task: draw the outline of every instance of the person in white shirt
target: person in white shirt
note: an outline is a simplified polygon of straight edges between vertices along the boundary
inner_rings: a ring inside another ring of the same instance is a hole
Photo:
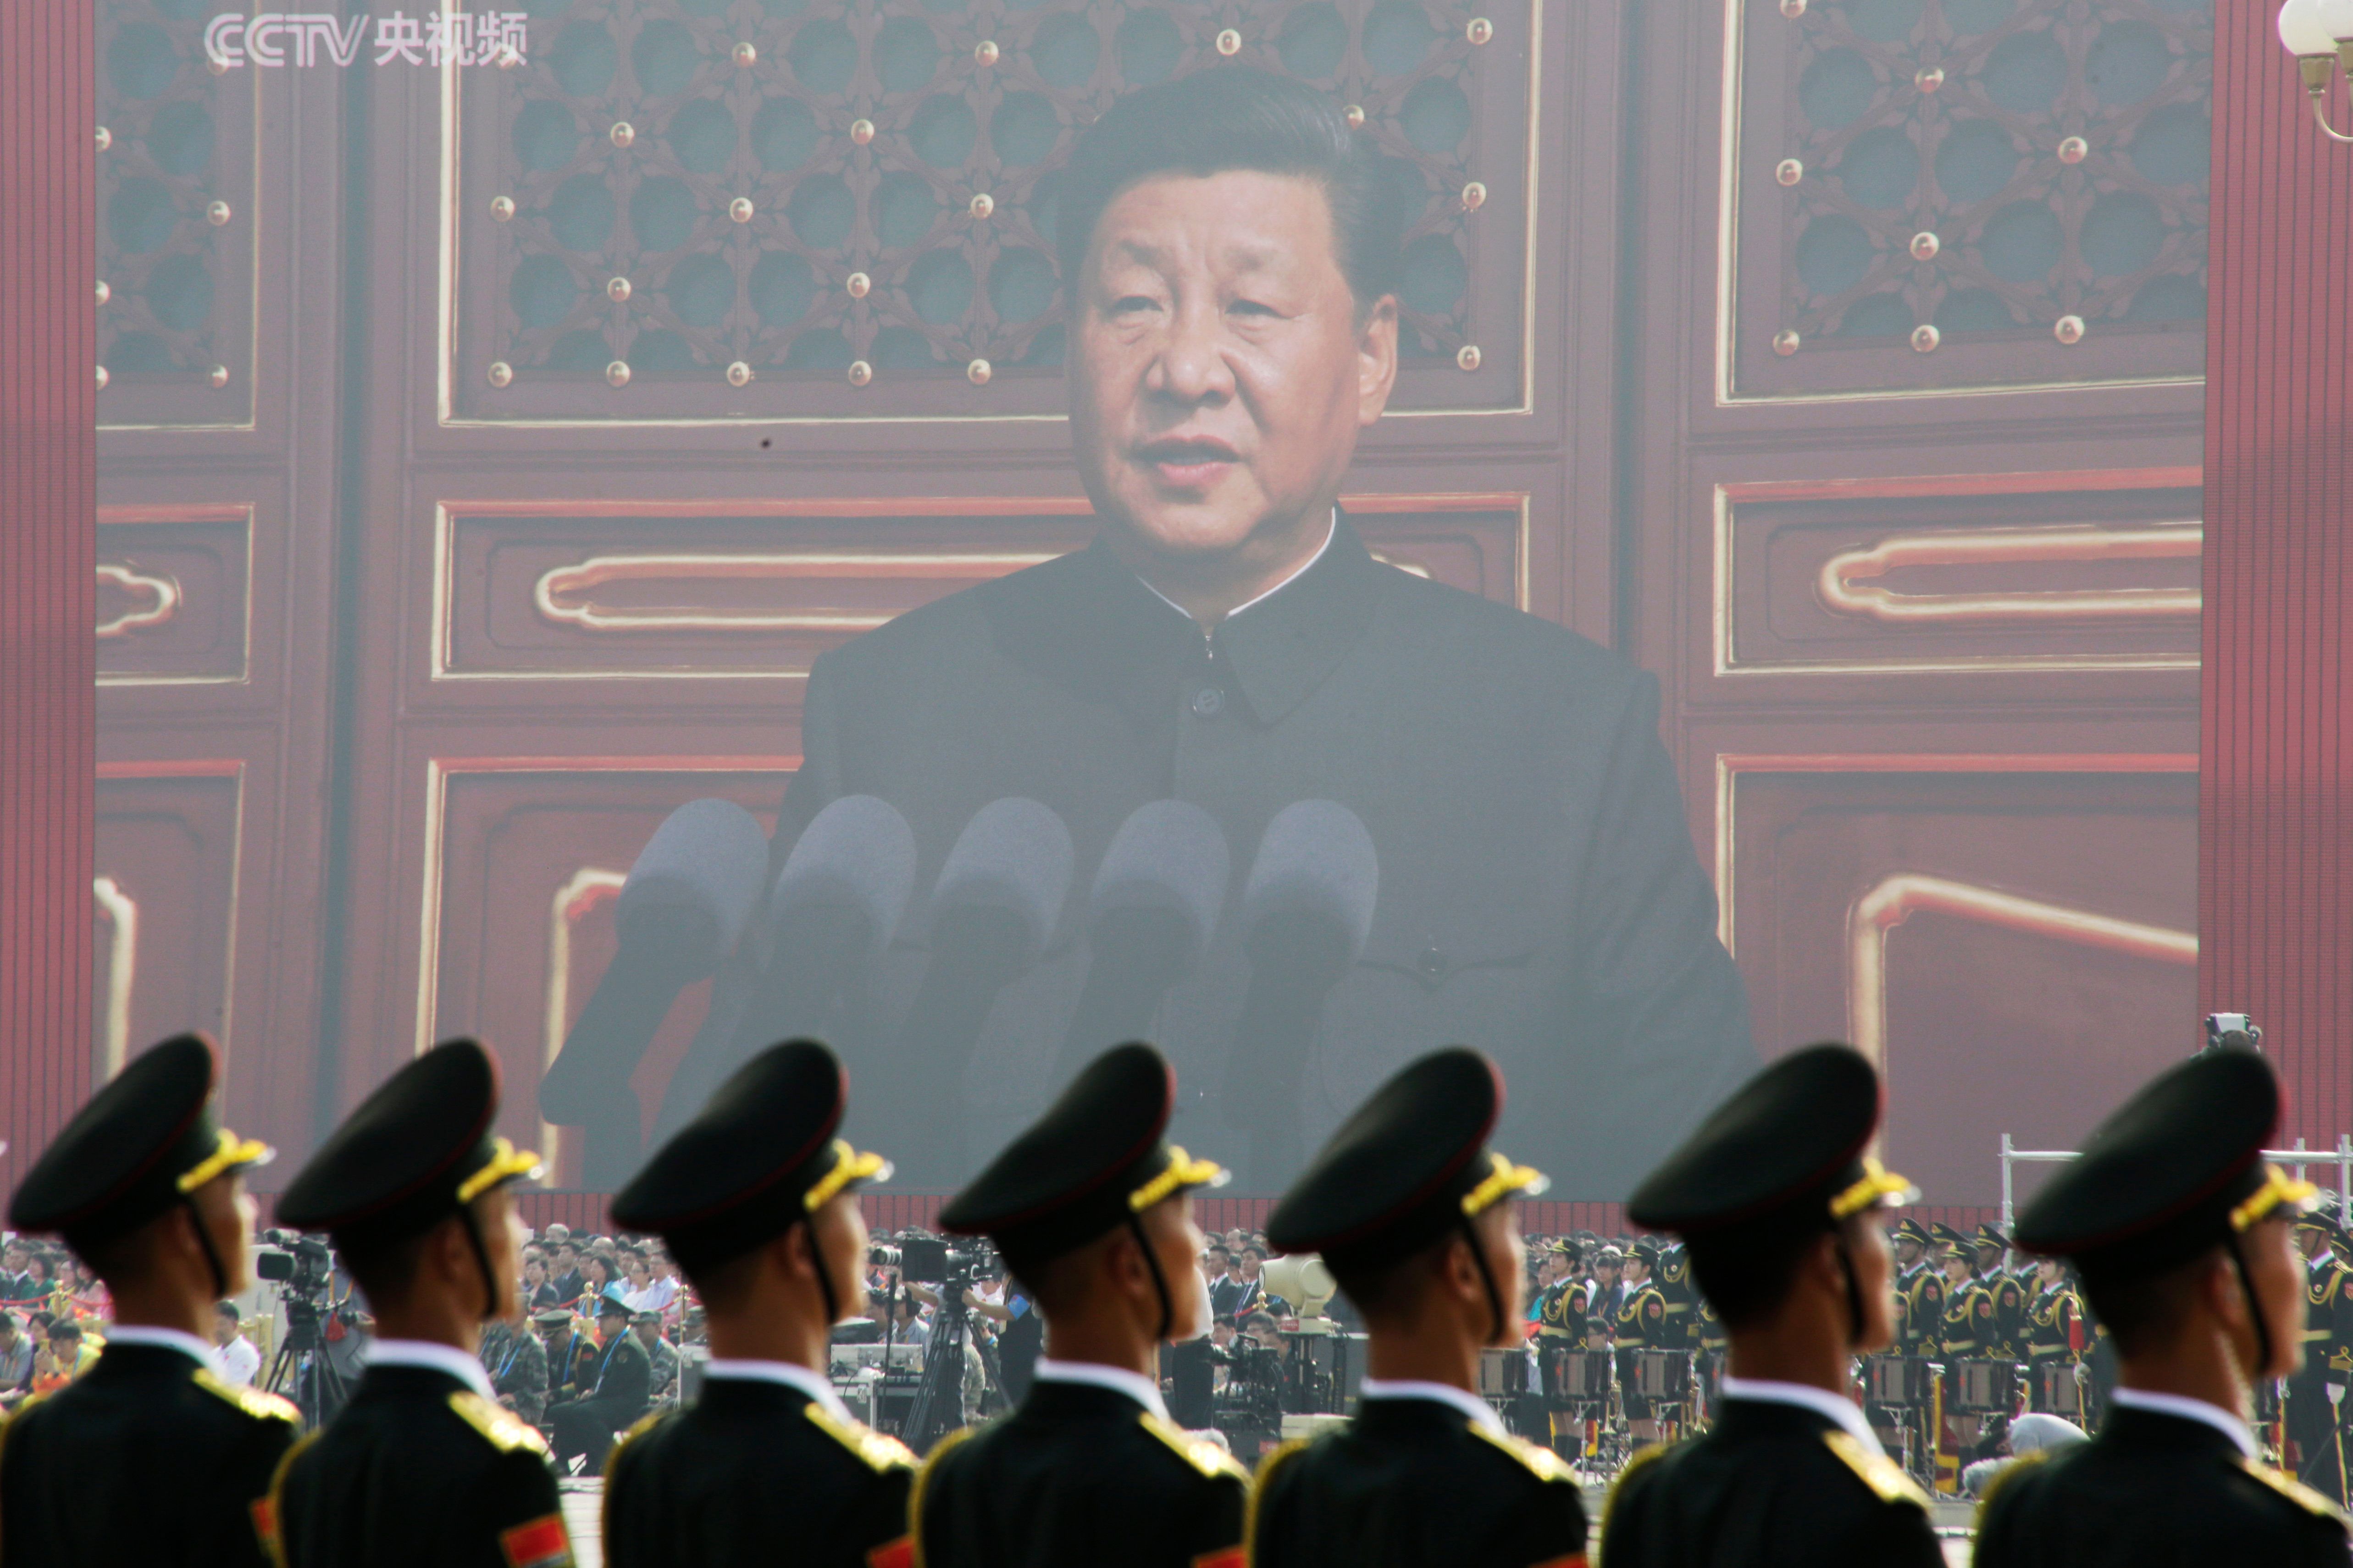
[[[215,1359],[220,1374],[228,1384],[249,1387],[260,1367],[260,1355],[257,1347],[243,1333],[240,1311],[231,1301],[223,1300],[216,1308],[213,1339],[216,1350]]]

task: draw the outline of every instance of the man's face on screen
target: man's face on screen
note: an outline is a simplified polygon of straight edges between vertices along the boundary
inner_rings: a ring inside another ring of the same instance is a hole
[[[1120,192],[1099,219],[1074,296],[1070,382],[1075,459],[1098,513],[1153,552],[1193,563],[1255,547],[1277,554],[1290,533],[1312,525],[1316,535],[1351,458],[1358,430],[1379,416],[1395,374],[1396,304],[1388,297],[1361,310],[1341,267],[1327,195],[1314,179],[1251,170],[1152,177]]]

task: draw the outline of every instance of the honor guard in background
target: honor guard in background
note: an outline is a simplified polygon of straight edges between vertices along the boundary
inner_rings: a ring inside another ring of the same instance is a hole
[[[1892,1235],[1899,1263],[1908,1252],[1912,1260],[1898,1277],[1898,1299],[1902,1320],[1899,1345],[1905,1355],[1931,1357],[1940,1353],[1942,1320],[1947,1283],[1938,1264],[1936,1242],[1928,1230],[1917,1221],[1907,1217],[1900,1221]]]
[[[1996,1226],[1980,1223],[1972,1239],[1978,1284],[1987,1292],[1993,1305],[1994,1348],[1984,1352],[1998,1359],[2024,1360],[2026,1305],[2031,1292],[2028,1284],[2003,1266],[2010,1243]]]
[[[215,1373],[209,1331],[216,1301],[248,1288],[248,1244],[254,1211],[239,1173],[268,1159],[271,1151],[217,1126],[209,1107],[217,1072],[210,1043],[193,1034],[165,1041],[132,1061],[76,1114],[33,1167],[10,1200],[9,1223],[23,1231],[57,1233],[108,1285],[117,1314],[105,1350],[89,1373],[53,1394],[26,1401],[0,1433],[0,1559],[14,1568],[110,1564],[232,1565],[259,1568],[268,1561],[260,1528],[270,1477],[298,1433],[295,1407],[272,1395],[229,1384]]]
[[[1357,1416],[1344,1429],[1276,1449],[1261,1467],[1248,1562],[1261,1568],[1562,1568],[1585,1563],[1587,1523],[1575,1476],[1554,1453],[1514,1436],[1476,1391],[1482,1348],[1517,1345],[1519,1246],[1512,1199],[1544,1190],[1544,1177],[1485,1148],[1504,1099],[1500,1073],[1480,1053],[1456,1047],[1423,1057],[1397,1074],[1345,1122],[1268,1217],[1268,1241],[1282,1253],[1318,1252],[1363,1319],[1369,1337]]]
[[[2309,1184],[2292,1182],[2260,1157],[2279,1120],[2280,1096],[2270,1065],[2250,1050],[2222,1049],[2200,1055],[2163,1074],[2103,1123],[2026,1207],[2015,1232],[2023,1250],[2072,1261],[2092,1308],[2114,1336],[2121,1365],[2111,1414],[2092,1441],[2005,1468],[1980,1510],[1976,1568],[2144,1568],[2169,1564],[2261,1564],[2264,1568],[2345,1568],[2349,1552],[2344,1514],[2324,1498],[2264,1464],[2247,1422],[2251,1384],[2293,1373],[2303,1355],[2304,1282],[2289,1229]]]
[[[2021,1350],[2028,1367],[2028,1402],[2031,1410],[2060,1414],[2081,1424],[2081,1409],[2053,1410],[2044,1390],[2044,1367],[2079,1365],[2087,1337],[2079,1299],[2067,1279],[2063,1262],[2047,1258],[2038,1263],[2038,1293],[2027,1306]]]
[[[803,1039],[770,1047],[736,1072],[612,1201],[615,1226],[660,1236],[703,1302],[711,1355],[701,1396],[691,1406],[646,1418],[614,1452],[607,1468],[604,1518],[606,1562],[614,1568],[690,1563],[702,1568],[775,1563],[781,1554],[808,1568],[903,1568],[910,1556],[906,1510],[916,1459],[902,1445],[856,1422],[829,1383],[829,1329],[862,1305],[868,1237],[856,1191],[864,1182],[888,1179],[892,1166],[836,1136],[847,1108],[847,1076],[828,1047]]]
[[[1159,1346],[1208,1331],[1208,1285],[1196,1263],[1205,1242],[1190,1214],[1190,1191],[1223,1181],[1225,1171],[1164,1141],[1176,1091],[1174,1070],[1152,1046],[1128,1043],[1097,1057],[1052,1106],[942,1209],[939,1225],[951,1234],[988,1236],[1044,1319],[1045,1344],[1028,1393],[1012,1413],[983,1427],[951,1434],[926,1458],[912,1502],[917,1563],[940,1568],[1239,1568],[1248,1474],[1219,1443],[1193,1436],[1167,1418],[1157,1375]]]
[[[1556,1241],[1547,1247],[1543,1266],[1549,1278],[1544,1282],[1538,1298],[1536,1317],[1540,1344],[1545,1349],[1574,1348],[1580,1339],[1589,1303],[1588,1285],[1576,1275],[1576,1248],[1568,1241]]]
[[[1946,1288],[1933,1353],[1947,1363],[1948,1384],[1952,1377],[1951,1362],[1963,1359],[1988,1359],[1999,1354],[1993,1296],[1975,1279],[1975,1252],[1970,1239],[1948,1226],[1938,1224],[1932,1230],[1940,1249]]]
[[[438,1045],[386,1079],[317,1150],[277,1205],[280,1226],[327,1233],[376,1321],[364,1374],[343,1410],[288,1456],[272,1494],[281,1563],[289,1568],[570,1568],[573,1558],[545,1444],[537,1430],[501,1406],[477,1355],[481,1323],[519,1315],[520,1232],[510,1184],[540,1174],[538,1157],[491,1134],[500,1100],[497,1063],[479,1043],[460,1038]]]
[[[1667,1321],[1666,1300],[1654,1278],[1663,1248],[1655,1237],[1644,1237],[1635,1241],[1626,1262],[1626,1295],[1616,1314],[1614,1344],[1623,1411],[1635,1446],[1655,1443],[1661,1436],[1651,1400],[1636,1392],[1640,1352],[1666,1349]]]
[[[2285,1416],[2288,1435],[2297,1445],[2299,1479],[2343,1506],[2348,1502],[2347,1430],[2347,1386],[2353,1378],[2353,1239],[2327,1215],[2316,1213],[2297,1219],[2295,1235],[2307,1271],[2304,1365],[2287,1380]]]
[[[1719,1415],[1706,1434],[1636,1458],[1617,1484],[1604,1519],[1599,1552],[1608,1568],[1748,1568],[1752,1565],[1853,1564],[1879,1568],[1939,1568],[1945,1559],[1929,1522],[1927,1496],[1887,1457],[1862,1412],[1849,1398],[1852,1356],[1883,1350],[1895,1337],[1893,1260],[1879,1211],[1917,1194],[1863,1153],[1881,1121],[1882,1086],[1868,1061],[1848,1047],[1826,1043],[1786,1056],[1737,1091],[1636,1190],[1626,1209],[1632,1222],[1683,1236],[1694,1276],[1729,1332],[1730,1354]]]
[[[1657,1285],[1664,1303],[1664,1323],[1659,1348],[1682,1349],[1693,1344],[1693,1326],[1698,1292],[1691,1278],[1686,1257],[1682,1247],[1670,1246],[1662,1249],[1656,1267]]]

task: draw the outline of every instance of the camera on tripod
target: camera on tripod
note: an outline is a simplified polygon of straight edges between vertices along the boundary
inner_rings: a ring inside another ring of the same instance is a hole
[[[991,1273],[996,1255],[985,1245],[965,1248],[953,1247],[944,1238],[909,1237],[902,1239],[893,1265],[900,1268],[902,1278],[926,1283],[966,1285]],[[875,1251],[890,1251],[885,1247],[877,1247]]]
[[[332,1258],[328,1245],[313,1237],[274,1229],[263,1233],[263,1245],[256,1249],[254,1269],[257,1279],[279,1284],[285,1298],[298,1298],[313,1306],[322,1304],[329,1288],[332,1270]]]

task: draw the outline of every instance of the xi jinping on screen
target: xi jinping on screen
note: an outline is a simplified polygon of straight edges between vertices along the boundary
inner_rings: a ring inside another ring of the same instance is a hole
[[[1754,1065],[1742,981],[1722,944],[1658,726],[1656,679],[1569,630],[1376,561],[1336,504],[1360,432],[1381,416],[1397,374],[1398,221],[1369,148],[1336,106],[1298,82],[1216,65],[1125,97],[1079,138],[1058,207],[1073,458],[1100,524],[1092,547],[920,607],[818,659],[807,688],[802,767],[786,795],[772,870],[830,802],[880,796],[913,826],[916,871],[896,936],[822,1024],[850,1062],[860,1128],[916,1187],[958,1182],[1116,1034],[1147,1034],[1177,1066],[1176,1141],[1240,1170],[1244,1190],[1274,1191],[1345,1113],[1408,1059],[1447,1042],[1487,1051],[1510,1087],[1499,1142],[1555,1175],[1561,1196],[1614,1198]],[[754,984],[738,962],[663,1111],[758,1042],[770,1022],[744,1013]],[[1006,902],[1027,938],[943,916],[944,868],[959,899]]]

